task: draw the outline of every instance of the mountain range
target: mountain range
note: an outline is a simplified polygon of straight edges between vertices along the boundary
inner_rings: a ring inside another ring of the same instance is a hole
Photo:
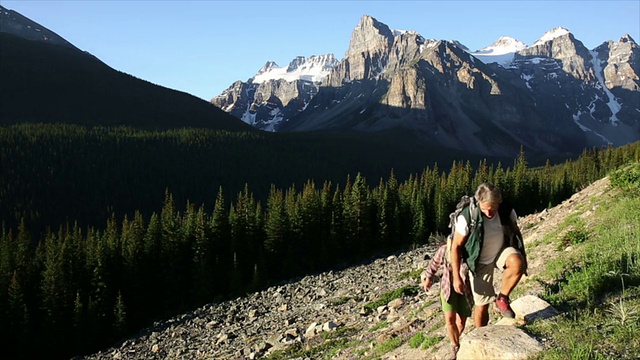
[[[488,155],[512,154],[521,146],[535,153],[572,155],[581,152],[585,147],[624,144],[640,140],[640,46],[627,34],[616,41],[608,40],[590,51],[567,29],[560,27],[550,30],[530,46],[505,35],[488,47],[473,52],[458,41],[427,39],[416,32],[395,30],[366,14],[352,32],[349,48],[340,62],[332,54],[295,58],[285,69],[270,61],[253,77],[244,82],[238,81],[210,101],[228,113],[260,129],[281,132],[319,131],[344,132],[381,132],[400,128],[421,140],[448,148]]]

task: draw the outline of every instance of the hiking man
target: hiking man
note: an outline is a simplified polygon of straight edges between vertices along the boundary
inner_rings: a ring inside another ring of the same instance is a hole
[[[450,340],[452,348],[451,359],[456,359],[457,354],[460,346],[460,336],[464,330],[467,318],[471,315],[471,305],[473,301],[470,287],[468,279],[468,270],[466,264],[461,265],[460,275],[463,280],[464,286],[464,295],[459,294],[452,290],[451,284],[451,265],[448,259],[448,247],[451,243],[451,239],[449,242],[442,245],[436,252],[431,259],[427,268],[421,275],[421,287],[428,292],[433,284],[433,279],[441,267],[442,269],[442,274],[440,290],[440,298],[447,329],[447,334]]]
[[[460,274],[462,260],[469,266],[471,287],[475,305],[473,316],[475,327],[487,326],[489,318],[488,307],[495,297],[495,306],[501,312],[502,316],[513,318],[515,315],[510,305],[509,295],[526,271],[527,263],[521,234],[516,222],[517,216],[514,210],[509,206],[502,203],[502,196],[500,191],[494,184],[484,183],[479,185],[471,201],[476,202],[464,208],[455,220],[451,253],[452,277],[454,291],[460,294],[464,294],[464,282]],[[496,295],[493,283],[493,277],[495,267],[503,271],[502,281],[500,292]],[[481,211],[470,211],[474,204]]]

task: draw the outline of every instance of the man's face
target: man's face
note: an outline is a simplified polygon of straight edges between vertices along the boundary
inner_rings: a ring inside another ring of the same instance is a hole
[[[487,203],[489,202],[479,202],[479,206],[481,211],[485,216],[486,217],[490,219],[497,213],[498,209],[498,205]]]

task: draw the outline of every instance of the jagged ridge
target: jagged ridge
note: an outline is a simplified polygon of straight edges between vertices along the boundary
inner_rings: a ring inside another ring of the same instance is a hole
[[[591,52],[566,29],[560,27],[547,32],[531,46],[509,37],[502,37],[489,47],[472,52],[456,41],[426,39],[414,31],[397,31],[369,16],[363,16],[351,35],[350,45],[343,59],[332,67],[319,87],[299,88],[301,80],[285,81],[283,77],[263,82],[259,86],[272,82],[271,86],[259,88],[251,81],[237,83],[211,101],[233,115],[260,128],[275,131],[383,131],[399,127],[412,130],[417,137],[449,147],[490,155],[514,154],[522,146],[532,153],[575,155],[585,147],[609,144],[620,145],[640,139],[640,66],[638,45],[627,34],[617,42],[608,41]],[[274,90],[284,88],[283,81],[301,92],[290,91],[281,96]],[[256,78],[265,78],[261,73]]]

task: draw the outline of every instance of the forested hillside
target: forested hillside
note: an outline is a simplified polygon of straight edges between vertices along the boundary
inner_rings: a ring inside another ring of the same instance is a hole
[[[315,173],[314,154],[291,152],[290,158],[270,157],[268,135],[195,132],[187,130],[157,133],[127,129],[107,130],[62,126],[50,128],[22,126],[2,129],[2,183],[0,187],[3,223],[0,241],[0,337],[16,345],[7,349],[11,358],[63,358],[97,350],[155,320],[222,298],[253,291],[278,281],[330,268],[344,267],[371,256],[426,242],[431,233],[445,231],[449,213],[461,195],[484,181],[496,182],[523,215],[558,203],[578,189],[624,163],[640,160],[640,142],[623,147],[585,150],[578,160],[552,166],[529,168],[524,152],[509,166],[485,162],[453,162],[449,168],[427,167],[401,181],[392,172],[383,179],[371,179],[357,171],[340,183],[308,178],[297,185],[271,186],[265,201],[258,200],[247,179],[227,178],[228,184],[243,182],[239,191],[228,192],[218,186],[213,189],[194,180],[201,176],[214,178],[221,164],[243,167],[250,156],[258,156],[276,179],[280,166],[300,167],[298,174]],[[154,201],[144,202],[137,192],[143,189],[164,198],[154,211],[113,214],[103,207],[114,197],[130,202],[129,209],[154,209]],[[195,202],[172,195],[175,188],[210,194],[209,201]],[[352,164],[354,169],[384,166],[395,161],[404,165],[403,159],[391,156],[387,159]],[[341,150],[316,157],[333,159],[345,170],[351,157],[341,156]],[[317,147],[304,148],[294,136],[290,143],[277,143],[289,150],[292,143],[309,152]],[[80,223],[74,218],[90,213]],[[88,196],[103,192],[104,198]],[[256,170],[247,166],[247,175]]]
[[[309,179],[343,184],[349,175],[354,176],[358,172],[370,179],[387,178],[393,168],[399,179],[405,179],[435,162],[449,164],[454,159],[463,158],[461,154],[433,147],[408,138],[399,140],[385,135],[277,134],[258,132],[233,132],[191,128],[159,131],[145,130],[130,127],[94,128],[63,124],[21,124],[0,128],[0,162],[2,169],[0,180],[0,218],[8,227],[16,227],[23,217],[32,231],[41,232],[47,225],[53,228],[77,221],[81,227],[89,226],[104,228],[107,219],[113,215],[120,219],[125,215],[132,217],[137,210],[147,217],[161,208],[166,190],[170,191],[178,205],[188,201],[211,209],[220,187],[229,198],[241,192],[246,184],[264,205],[272,184],[281,189],[294,185],[299,188]]]

